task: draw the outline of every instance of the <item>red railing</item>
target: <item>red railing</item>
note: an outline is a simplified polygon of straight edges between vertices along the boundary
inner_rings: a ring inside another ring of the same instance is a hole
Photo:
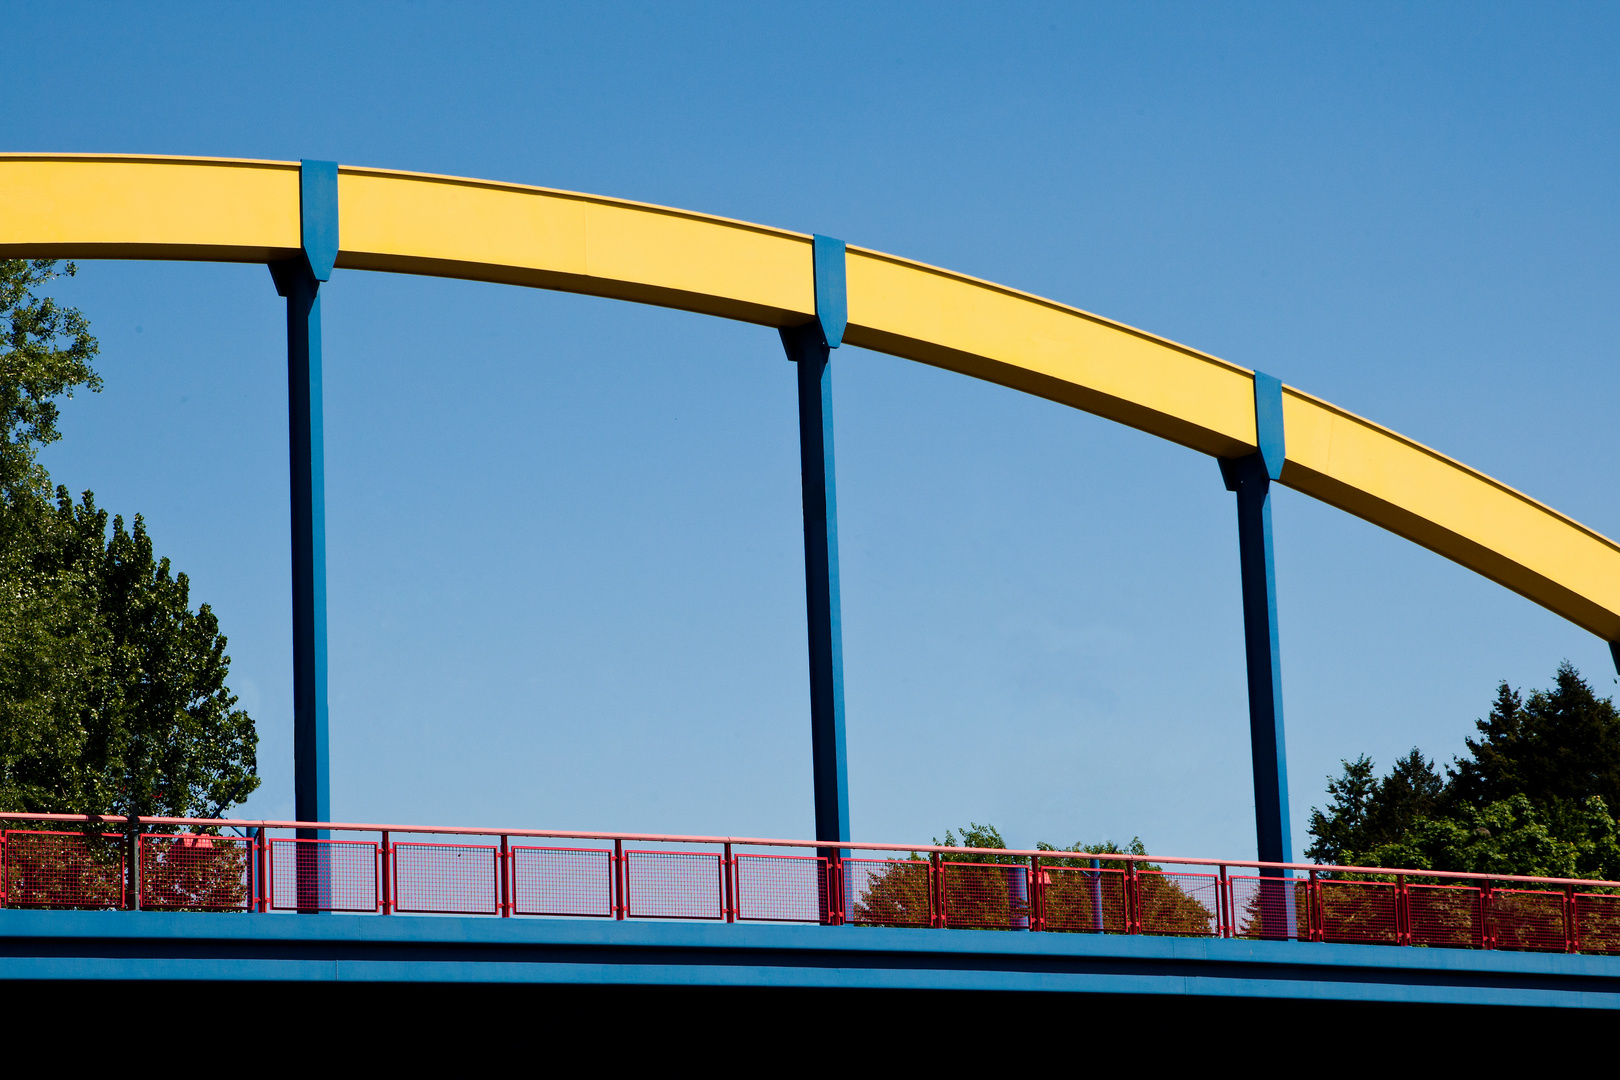
[[[3,820],[36,826],[0,832],[0,906],[37,908],[286,911],[742,921],[1241,938],[1437,947],[1620,954],[1620,882],[1466,874],[1394,869],[848,842],[831,851],[818,841],[171,818],[110,819],[71,815],[15,814]],[[306,839],[312,831],[377,834],[377,838]]]

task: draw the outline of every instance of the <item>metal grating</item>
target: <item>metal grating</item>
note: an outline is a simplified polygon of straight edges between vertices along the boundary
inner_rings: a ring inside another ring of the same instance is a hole
[[[1611,894],[1577,894],[1575,898],[1576,908],[1576,927],[1580,952],[1586,953],[1620,954],[1620,895]]]
[[[5,832],[5,901],[8,906],[105,909],[126,907],[125,840],[117,834],[92,835],[24,830]]]
[[[1490,905],[1493,945],[1497,949],[1531,951],[1565,951],[1565,894],[1560,892],[1507,890],[1493,890]]]
[[[1119,870],[1060,867],[1043,867],[1040,871],[1041,889],[1045,929],[1057,931],[1103,933],[1124,933],[1128,931],[1126,916],[1126,874]]]
[[[520,915],[612,917],[612,851],[605,849],[580,849],[537,847],[516,847],[511,850],[515,913]]]
[[[1270,940],[1309,939],[1309,883],[1307,879],[1267,877],[1233,877],[1229,879],[1233,924],[1232,933],[1234,937]]]
[[[734,857],[736,881],[736,918],[741,921],[765,921],[818,923],[827,921],[828,911],[826,858],[811,856],[795,856],[739,854]]]
[[[1398,888],[1394,883],[1334,880],[1319,880],[1320,927],[1323,941],[1340,943],[1399,944],[1400,930],[1398,918]]]
[[[174,910],[248,910],[252,905],[252,864],[254,848],[251,842],[243,838],[190,834],[141,836],[140,879],[140,903],[143,908]]]
[[[496,914],[498,909],[498,849],[492,846],[401,842],[391,846],[394,909],[399,912],[445,914]]]
[[[275,910],[358,912],[375,912],[378,908],[378,845],[374,842],[337,840],[273,839],[270,843],[270,907]]]
[[[1216,936],[1220,929],[1220,880],[1216,875],[1149,871],[1138,874],[1138,915],[1141,933],[1174,936]]]
[[[943,924],[952,927],[991,929],[1028,929],[1030,924],[1029,871],[1024,865],[945,862],[940,867],[943,878]]]
[[[1468,886],[1411,885],[1407,888],[1411,944],[1423,946],[1459,948],[1483,948],[1483,933],[1480,889]]]
[[[646,851],[625,851],[625,894],[626,914],[632,917],[718,920],[724,917],[722,902],[722,859],[718,854],[690,852]]]
[[[909,926],[928,926],[932,924],[933,908],[930,895],[932,883],[930,863],[919,860],[852,859],[842,860],[845,894],[848,898],[847,921],[862,925]]]

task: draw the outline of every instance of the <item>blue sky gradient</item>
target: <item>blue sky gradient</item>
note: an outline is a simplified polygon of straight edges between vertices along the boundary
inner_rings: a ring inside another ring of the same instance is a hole
[[[4,149],[310,158],[510,180],[639,199],[837,236],[1070,302],[1265,371],[1458,457],[1611,535],[1620,535],[1619,351],[1620,9],[1612,5],[1369,4],[173,5],[9,4]],[[334,814],[343,819],[781,835],[812,833],[794,382],[773,332],[670,311],[507,287],[338,271],[324,295]],[[1142,837],[1152,852],[1246,857],[1254,848],[1233,501],[1211,460],[1086,414],[918,365],[845,347],[834,368],[852,819],[858,839],[925,839],[969,820],[996,823],[1013,844]],[[89,262],[60,292],[93,320],[107,391],[72,402],[47,461],[58,480],[127,516],[137,511],[230,635],[234,687],[260,724],[263,785],[247,814],[292,814],[283,310],[262,267]],[[1286,490],[1274,509],[1295,846],[1341,757],[1457,754],[1500,680],[1543,686],[1566,657],[1608,694],[1616,687],[1605,643],[1435,555]]]

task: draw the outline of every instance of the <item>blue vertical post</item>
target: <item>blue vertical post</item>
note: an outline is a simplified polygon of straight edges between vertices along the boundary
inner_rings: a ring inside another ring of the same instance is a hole
[[[330,279],[338,249],[337,165],[333,162],[305,161],[300,165],[301,251],[297,257],[269,266],[278,291],[287,301],[294,691],[295,813],[298,821],[330,820],[329,790],[324,472],[319,284]],[[302,850],[299,861],[300,909],[306,908],[309,888],[323,888],[325,875],[312,863],[307,874]],[[301,829],[299,839],[326,839],[327,830]]]
[[[844,243],[818,234],[813,242],[816,319],[802,326],[780,330],[787,357],[796,363],[799,413],[816,839],[829,841],[850,839],[847,793],[841,627],[837,536],[830,350],[839,347],[847,321]],[[823,849],[822,856],[831,857],[836,849]]]
[[[1280,380],[1256,371],[1253,380],[1258,451],[1244,458],[1219,460],[1226,487],[1237,494],[1242,597],[1246,653],[1258,859],[1271,862],[1292,862],[1270,497],[1271,483],[1281,477],[1286,454]],[[1267,904],[1267,936],[1283,936],[1292,932],[1292,891],[1287,892],[1286,905]]]

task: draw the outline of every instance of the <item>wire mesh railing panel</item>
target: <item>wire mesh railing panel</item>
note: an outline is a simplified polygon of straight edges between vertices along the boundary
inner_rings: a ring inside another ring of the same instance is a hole
[[[1309,884],[1308,879],[1263,877],[1231,877],[1229,881],[1234,937],[1268,940],[1308,940],[1310,936]]]
[[[393,899],[395,910],[404,913],[455,914],[496,914],[498,901],[498,849],[492,846],[445,844],[421,842],[400,842],[392,845]]]
[[[826,861],[823,857],[739,854],[734,857],[736,889],[736,918],[741,921],[765,921],[818,923],[827,921],[828,907]]]
[[[1173,936],[1216,936],[1220,929],[1220,879],[1215,875],[1172,872],[1143,871],[1138,876],[1138,913],[1141,934]]]
[[[944,897],[943,924],[950,927],[988,929],[1028,929],[1030,924],[1029,870],[1025,865],[948,862],[941,865]]]
[[[700,852],[625,851],[625,894],[626,914],[631,917],[718,920],[724,917],[722,894],[722,859],[720,855]]]
[[[270,907],[274,910],[354,912],[375,912],[378,908],[378,846],[375,842],[338,840],[272,839],[270,843],[269,858]]]
[[[8,906],[105,909],[126,906],[126,843],[118,834],[93,835],[19,830],[5,832],[5,901]]]
[[[612,851],[605,849],[580,849],[533,847],[515,847],[511,851],[514,913],[521,915],[612,917]]]
[[[0,907],[188,911],[280,911],[662,919],[1013,930],[1313,941],[1461,949],[1564,952],[1620,956],[1620,882],[1336,866],[1298,868],[1174,859],[1164,863],[1082,851],[954,849],[927,856],[874,845],[844,860],[811,841],[660,836],[522,835],[529,844],[507,848],[519,836],[507,831],[152,818],[127,820],[70,815],[24,815],[14,820],[61,825],[64,830],[0,829]],[[370,840],[291,838],[294,829],[319,836],[381,834],[382,845]],[[127,827],[198,829],[126,835],[82,830]],[[257,830],[257,836],[220,836],[210,830],[232,825]],[[500,839],[500,846],[437,841]],[[622,850],[632,839],[658,849]],[[290,836],[268,839],[270,828]]]
[[[1041,889],[1045,929],[1053,931],[1127,934],[1126,874],[1119,870],[1058,867],[1043,867],[1040,871]]]
[[[190,834],[154,834],[141,836],[140,879],[140,903],[143,908],[178,910],[246,910],[252,906],[252,876],[253,844],[245,838]]]
[[[1399,888],[1393,883],[1333,880],[1319,881],[1320,924],[1323,940],[1329,942],[1397,945],[1400,941],[1400,929],[1398,917]]]
[[[848,922],[861,925],[902,926],[931,926],[933,915],[931,866],[924,860],[844,859],[842,863]]]
[[[1491,926],[1494,948],[1520,951],[1566,951],[1565,894],[1561,892],[1508,890],[1493,890],[1490,904]]]
[[[1483,924],[1480,889],[1469,886],[1409,885],[1407,889],[1411,944],[1421,946],[1459,948],[1483,948]]]
[[[1584,953],[1607,954],[1620,954],[1620,894],[1577,894],[1575,898],[1576,910],[1575,922],[1580,952]]]

